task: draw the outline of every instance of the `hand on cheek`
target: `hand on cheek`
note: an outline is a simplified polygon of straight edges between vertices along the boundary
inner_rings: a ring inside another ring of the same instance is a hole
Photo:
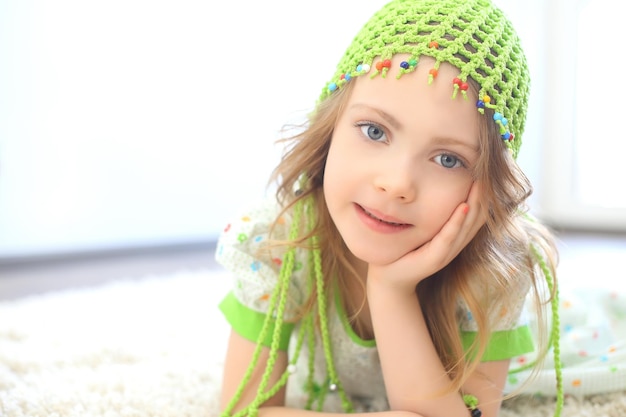
[[[415,287],[419,282],[448,265],[475,236],[486,221],[485,214],[480,205],[479,198],[481,192],[479,183],[474,182],[466,201],[458,205],[448,220],[437,234],[429,241],[395,261],[386,265],[376,265],[370,264],[368,270],[368,280],[382,280],[390,285],[413,292]]]

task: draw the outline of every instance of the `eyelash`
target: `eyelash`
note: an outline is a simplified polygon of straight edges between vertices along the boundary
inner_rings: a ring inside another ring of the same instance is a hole
[[[380,125],[373,122],[367,121],[363,121],[355,123],[355,128],[356,126],[367,139],[376,142],[387,142],[387,134],[385,129]],[[362,128],[371,128],[375,128],[380,130],[383,136],[379,139],[375,139],[369,136],[367,132]],[[384,138],[386,140],[380,140]]]
[[[453,153],[447,152],[443,152],[437,155],[436,155],[434,159],[440,158],[445,156],[452,157],[453,157],[460,166],[447,167],[442,164],[441,162],[436,162],[443,167],[448,169],[463,168],[467,168],[467,164],[464,159],[457,155]]]

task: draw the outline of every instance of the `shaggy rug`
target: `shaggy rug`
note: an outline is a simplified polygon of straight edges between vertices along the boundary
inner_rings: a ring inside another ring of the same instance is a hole
[[[198,269],[161,277],[154,276],[124,280],[93,288],[62,291],[0,303],[0,417],[62,417],[109,416],[138,417],[148,416],[209,417],[218,415],[218,399],[222,360],[228,328],[215,306],[228,289],[226,273]],[[566,397],[563,417],[626,417],[626,393],[613,393],[580,398]],[[554,398],[522,396],[506,402],[501,417],[550,417],[554,411]]]

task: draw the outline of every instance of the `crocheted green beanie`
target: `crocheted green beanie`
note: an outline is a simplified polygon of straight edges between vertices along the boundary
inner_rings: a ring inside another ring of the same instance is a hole
[[[460,69],[460,74],[452,80],[436,80],[450,83],[452,97],[456,98],[459,92],[467,99],[468,81],[470,77],[480,85],[476,107],[482,114],[486,108],[493,109],[493,120],[499,127],[501,136],[515,159],[518,154],[524,129],[528,100],[530,79],[526,60],[517,35],[509,20],[490,0],[393,0],[383,7],[370,19],[356,36],[339,63],[335,74],[320,96],[320,102],[357,76],[368,74],[372,77],[379,75],[384,77],[391,66],[391,57],[397,53],[407,54],[411,57],[401,62],[398,77],[415,70],[421,56],[429,56],[435,59],[435,65],[430,69],[428,83],[435,81],[441,62],[447,62]]]

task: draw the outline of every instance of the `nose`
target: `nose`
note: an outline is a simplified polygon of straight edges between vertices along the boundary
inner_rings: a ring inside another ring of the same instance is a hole
[[[415,172],[408,164],[397,164],[393,165],[389,165],[381,172],[377,175],[374,181],[374,187],[380,192],[386,193],[388,197],[408,203],[414,201],[417,195],[417,185],[414,178]]]

